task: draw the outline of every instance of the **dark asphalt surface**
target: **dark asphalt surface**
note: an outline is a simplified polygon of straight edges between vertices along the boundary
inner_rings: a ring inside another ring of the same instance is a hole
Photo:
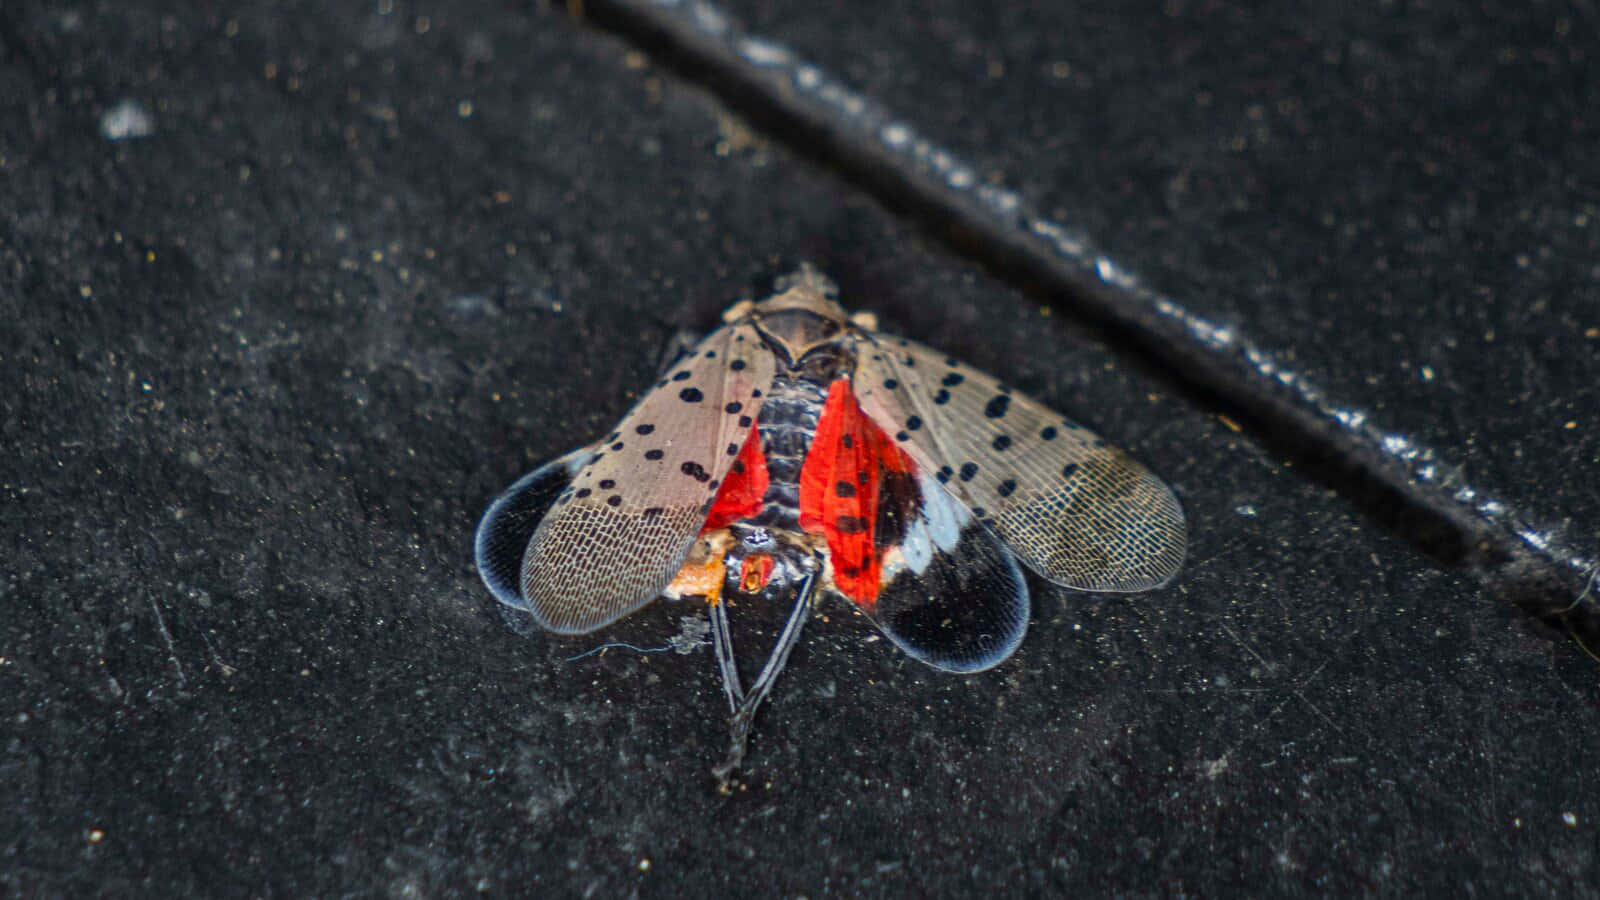
[[[1596,22],[1582,7],[1481,5],[1466,13],[1400,5],[1269,18],[1228,4],[1108,4],[976,14],[960,3],[718,7],[767,41],[811,62],[1098,248],[1156,294],[1272,353],[1262,383],[1299,379],[1364,425],[1286,437],[1246,396],[1151,351],[1143,338],[956,236],[940,220],[760,115],[669,41],[637,38],[628,4],[597,3],[587,16],[541,5],[359,5],[8,5],[0,11],[0,431],[5,530],[0,654],[0,888],[19,896],[849,895],[1130,894],[1595,896],[1600,878],[1600,665],[1558,627],[1518,611],[1498,558],[1405,512],[1459,501],[1531,548],[1520,572],[1577,596],[1600,524],[1595,413],[1600,354]],[[719,795],[708,770],[723,754],[727,713],[710,652],[579,654],[609,640],[659,648],[697,610],[657,605],[590,639],[514,634],[471,569],[471,529],[494,493],[535,465],[604,433],[652,380],[663,347],[806,258],[833,275],[847,304],[1003,378],[1127,448],[1174,486],[1190,515],[1190,562],[1172,587],[1141,596],[1089,596],[1034,583],[1034,620],[1018,654],[984,675],[951,677],[908,660],[839,607],[812,623],[756,728],[743,789]],[[1374,490],[1351,460],[1402,455],[1407,441],[1452,476]]]

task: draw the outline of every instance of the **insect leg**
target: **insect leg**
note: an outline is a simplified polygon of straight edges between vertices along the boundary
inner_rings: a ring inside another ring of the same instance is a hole
[[[745,696],[741,685],[733,652],[731,635],[725,603],[719,601],[708,604],[713,638],[713,644],[724,687],[730,703],[730,710],[736,714]]]
[[[772,689],[792,650],[809,615],[818,575],[813,571],[797,588],[795,604],[781,634],[761,672],[749,691],[736,706],[731,726],[731,743],[727,759],[712,770],[721,785],[727,786],[731,775],[740,765],[744,756],[755,713]],[[731,639],[727,656],[730,665],[724,667],[724,681],[727,686],[731,663]],[[719,645],[719,663],[724,658]]]

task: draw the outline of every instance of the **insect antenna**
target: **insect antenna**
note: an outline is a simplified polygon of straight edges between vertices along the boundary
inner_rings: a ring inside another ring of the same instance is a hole
[[[793,609],[763,668],[747,694],[742,690],[734,656],[725,603],[719,602],[712,605],[710,615],[714,638],[713,642],[725,689],[733,712],[730,749],[727,758],[711,771],[724,791],[729,789],[732,775],[742,763],[756,711],[770,693],[794,646],[809,615],[818,576],[813,571],[798,585]]]

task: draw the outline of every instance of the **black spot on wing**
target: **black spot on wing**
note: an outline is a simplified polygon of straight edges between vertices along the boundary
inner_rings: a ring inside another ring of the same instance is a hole
[[[920,515],[922,504],[920,488],[914,476],[904,472],[882,472],[878,488],[878,507],[873,536],[874,544],[880,549],[899,544],[903,541],[910,526]]]
[[[651,434],[655,429],[655,425],[646,423],[636,426],[635,430],[636,434],[643,436]]]
[[[679,394],[681,400],[688,403],[697,403],[703,400],[704,394],[697,388],[690,387],[682,390]]]
[[[969,482],[977,474],[979,467],[974,462],[967,462],[962,465],[959,474],[960,480],[964,482]]]
[[[996,419],[1004,417],[1009,407],[1010,399],[1008,395],[1001,393],[994,396],[986,405],[984,409],[984,414],[987,418]]]
[[[661,460],[664,456],[664,451],[657,449],[653,449],[646,451],[643,455],[646,460],[655,461]]]

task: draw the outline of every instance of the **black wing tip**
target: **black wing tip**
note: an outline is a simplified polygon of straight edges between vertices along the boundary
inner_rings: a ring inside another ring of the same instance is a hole
[[[875,619],[881,632],[905,654],[930,667],[956,674],[972,674],[993,668],[1012,656],[1026,635],[1031,608],[1029,590],[1019,560],[980,524],[967,527],[956,549],[950,552],[952,565],[935,575],[932,569],[918,577],[905,573],[885,587]],[[891,609],[896,598],[909,594],[899,610]]]
[[[1020,646],[1027,633],[1027,620],[1025,616],[1018,626],[997,645],[975,653],[952,653],[937,655],[891,637],[902,652],[919,662],[941,671],[959,675],[977,674],[996,667],[1011,657]]]
[[[522,561],[529,543],[545,515],[572,479],[591,449],[581,448],[547,463],[520,478],[494,499],[481,518],[474,535],[474,556],[477,569],[484,584],[510,615],[521,614],[545,629],[551,630],[534,611],[522,591]]]

